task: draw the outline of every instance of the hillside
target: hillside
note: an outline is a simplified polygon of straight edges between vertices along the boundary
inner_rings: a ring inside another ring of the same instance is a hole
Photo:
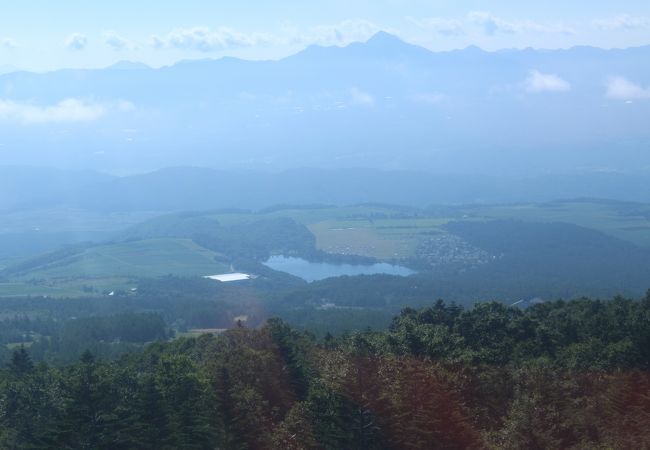
[[[253,284],[264,290],[274,287],[289,290],[274,294],[275,299],[287,299],[288,304],[307,309],[330,304],[348,307],[377,308],[395,311],[408,304],[421,304],[431,297],[452,299],[466,303],[498,297],[510,302],[538,296],[544,298],[627,295],[638,296],[647,290],[650,277],[650,249],[648,237],[648,206],[642,204],[588,201],[576,201],[531,205],[446,207],[426,210],[409,207],[362,205],[351,207],[279,207],[257,212],[234,210],[170,214],[151,219],[113,234],[110,240],[101,243],[87,243],[7,264],[0,274],[4,279],[0,294],[82,295],[84,286],[97,293],[130,287],[141,278],[153,279],[167,275],[194,277],[238,270],[261,276]],[[416,270],[418,275],[406,278],[381,275],[324,280],[307,285],[293,276],[272,270],[263,264],[272,254],[298,258],[314,263],[369,265],[382,262],[406,266]]]
[[[62,170],[44,167],[28,166],[9,166],[2,164],[0,168],[0,212],[14,208],[33,208],[34,203],[41,204],[45,202],[50,205],[59,203],[66,198],[67,194],[89,185],[105,182],[113,179],[110,175],[93,171]]]

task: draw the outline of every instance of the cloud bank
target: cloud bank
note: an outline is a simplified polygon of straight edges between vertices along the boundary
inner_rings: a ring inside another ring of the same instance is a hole
[[[465,31],[462,22],[458,20],[437,17],[421,18],[417,18],[409,17],[408,20],[417,26],[424,29],[431,30],[441,35],[449,37],[454,36],[460,36],[465,34]]]
[[[510,34],[531,32],[544,33],[555,33],[571,35],[576,34],[575,30],[569,27],[562,25],[553,24],[553,25],[539,23],[529,20],[510,21],[499,17],[484,11],[474,11],[469,13],[468,18],[473,23],[482,27],[483,31],[486,35],[493,36],[500,33],[505,34]]]
[[[634,16],[624,14],[613,17],[594,21],[593,24],[600,29],[610,31],[625,31],[637,29],[650,29],[650,18],[646,17]]]
[[[353,42],[365,41],[381,30],[387,31],[371,21],[358,19],[360,20],[346,20],[336,24],[318,26],[304,33],[296,33],[291,37],[294,42],[302,44],[337,45],[344,45]]]
[[[66,123],[83,122],[90,122],[99,119],[104,116],[110,111],[115,110],[123,112],[132,110],[134,107],[131,103],[123,100],[111,103],[99,103],[72,98],[67,98],[53,105],[45,106],[7,100],[0,100],[0,120],[16,121],[26,124]]]
[[[120,36],[116,32],[110,31],[104,34],[104,43],[115,51],[119,51],[133,47],[132,43],[126,39]]]
[[[193,27],[191,28],[182,28],[176,29],[162,37],[154,35],[151,39],[151,45],[155,48],[161,49],[165,48],[185,50],[192,50],[202,52],[211,52],[240,47],[249,47],[266,43],[270,40],[266,35],[259,33],[246,34],[224,27],[213,30],[207,27]]]
[[[571,86],[569,82],[554,74],[545,74],[533,69],[525,82],[525,87],[526,91],[532,93],[555,92],[567,92],[571,90]]]
[[[202,52],[216,52],[236,48],[244,48],[265,45],[309,45],[313,44],[326,45],[343,45],[358,41],[365,41],[383,28],[367,20],[347,20],[333,25],[322,25],[303,31],[287,25],[276,33],[245,33],[226,27],[214,29],[202,26],[186,28],[178,28],[163,36],[157,35],[150,36],[149,45],[157,49],[165,49],[186,50]]]
[[[643,87],[632,82],[623,77],[611,77],[607,83],[607,97],[612,99],[629,101],[634,100],[639,100],[650,99],[650,87]]]

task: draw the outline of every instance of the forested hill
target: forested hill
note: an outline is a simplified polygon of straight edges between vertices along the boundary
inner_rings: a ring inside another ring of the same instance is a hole
[[[650,436],[650,292],[642,302],[619,298],[606,302],[586,299],[537,305],[524,311],[497,303],[485,303],[468,310],[441,301],[422,310],[405,309],[387,331],[355,333],[319,341],[274,319],[260,329],[236,328],[218,336],[206,335],[149,345],[144,352],[127,355],[115,362],[99,362],[87,351],[78,363],[60,368],[34,364],[25,348],[16,350],[8,367],[0,372],[0,448],[182,449],[452,449],[649,448]]]

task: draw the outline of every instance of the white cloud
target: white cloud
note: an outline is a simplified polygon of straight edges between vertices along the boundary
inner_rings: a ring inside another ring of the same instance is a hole
[[[483,27],[484,34],[493,35],[498,33],[496,32],[507,33],[516,33],[516,25],[494,16],[486,12],[475,11],[470,13],[469,16],[469,20]]]
[[[408,20],[417,26],[428,30],[432,30],[444,36],[459,36],[465,34],[463,24],[458,20],[434,17],[426,18],[417,18],[409,17]]]
[[[36,105],[29,103],[19,102],[8,100],[0,100],[0,120],[18,121],[27,124],[59,123],[70,122],[88,122],[97,120],[112,110],[126,112],[134,109],[134,105],[129,102],[122,100],[110,103],[99,103],[72,98],[68,98],[53,105],[47,106]]]
[[[240,47],[250,47],[261,44],[267,43],[271,40],[267,35],[259,33],[246,34],[224,27],[213,30],[207,27],[195,27],[191,28],[180,28],[174,30],[163,37],[153,35],[150,40],[150,44],[155,48],[161,49],[166,48],[186,50],[191,50],[203,52],[211,52]]]
[[[345,45],[353,42],[364,41],[383,29],[375,23],[365,20],[345,20],[336,24],[315,26],[307,30],[301,30],[286,24],[276,33],[245,33],[226,27],[214,29],[202,26],[176,29],[165,35],[153,35],[149,40],[149,45],[157,49],[166,49],[189,50],[204,52],[213,52],[236,48],[252,47],[262,45],[309,45],[313,44],[324,45]]]
[[[629,101],[634,100],[650,99],[650,87],[645,88],[630,81],[622,77],[611,77],[607,83],[607,97],[612,99]]]
[[[554,74],[545,74],[533,69],[527,79],[526,78],[525,85],[526,91],[533,93],[550,92],[566,92],[571,90],[571,86],[569,82]]]
[[[304,44],[335,45],[345,45],[354,42],[365,41],[383,29],[375,23],[366,20],[358,19],[360,20],[346,20],[336,24],[330,25],[323,25],[315,27],[307,32],[294,37],[294,42]]]
[[[625,14],[617,16],[605,19],[594,20],[593,25],[601,29],[611,31],[624,31],[638,29],[650,28],[650,17],[633,16]]]
[[[120,36],[116,32],[110,31],[104,34],[104,43],[110,47],[114,50],[118,51],[126,49],[133,48],[134,47],[132,43],[126,39]]]
[[[563,25],[555,25],[542,24],[529,20],[511,21],[495,16],[488,12],[480,11],[469,12],[468,19],[475,24],[480,26],[485,34],[492,36],[500,33],[507,34],[523,33],[530,32],[543,33],[564,34],[571,35],[575,34],[575,30]]]
[[[7,49],[13,49],[18,47],[16,41],[10,38],[4,38],[0,40],[0,46]]]
[[[70,50],[78,51],[82,50],[87,46],[88,40],[86,35],[79,33],[73,33],[66,38],[65,42],[65,46]]]
[[[359,106],[373,106],[375,101],[372,95],[359,89],[355,87],[350,89],[349,92],[351,99],[351,104]]]

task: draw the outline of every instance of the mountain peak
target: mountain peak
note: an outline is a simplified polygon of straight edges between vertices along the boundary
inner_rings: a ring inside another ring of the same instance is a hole
[[[480,47],[476,45],[470,45],[459,51],[465,52],[463,53],[477,55],[486,54],[487,52]],[[520,49],[516,51],[520,52]]]
[[[359,59],[372,58],[387,59],[385,58],[428,57],[432,54],[430,51],[417,45],[411,44],[402,40],[398,37],[385,31],[379,31],[365,42],[353,42],[343,47],[335,46],[330,46],[326,47],[318,45],[311,45],[301,52],[287,58],[292,60],[299,59],[310,58],[311,60],[320,62],[338,57]]]
[[[388,44],[393,45],[398,44],[402,45],[406,43],[394,35],[384,31],[379,31],[372,36],[365,44],[378,45],[384,45]]]

